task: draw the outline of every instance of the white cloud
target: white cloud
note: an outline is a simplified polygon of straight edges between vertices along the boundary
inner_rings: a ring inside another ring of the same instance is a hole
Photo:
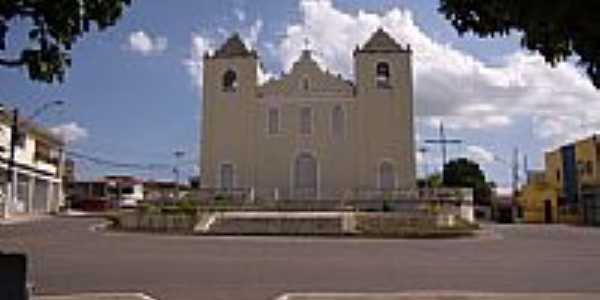
[[[62,138],[65,142],[69,144],[73,143],[78,142],[88,137],[88,131],[75,122],[71,122],[65,124],[59,125],[51,128],[51,132],[52,132]]]
[[[199,34],[193,34],[191,44],[191,53],[188,59],[184,60],[184,64],[187,68],[190,75],[194,83],[198,88],[202,88],[203,84],[203,60],[204,54],[213,50],[211,46],[212,42],[210,39]]]
[[[138,52],[145,56],[159,54],[166,50],[168,42],[166,37],[156,36],[158,37],[153,37],[145,32],[140,30],[131,33],[128,38],[128,49],[133,51]]]
[[[245,43],[248,48],[256,48],[259,38],[263,28],[263,23],[262,19],[257,19],[250,27],[247,31],[247,34],[244,35],[244,41]]]
[[[257,78],[258,84],[262,84],[266,82],[271,79],[275,78],[275,74],[272,73],[264,70],[264,69],[260,64],[257,69]]]
[[[236,17],[239,22],[244,22],[246,19],[246,13],[242,10],[239,8],[235,8],[234,11],[234,13]]]
[[[316,51],[317,60],[326,67],[352,79],[352,51],[358,43],[362,45],[378,27],[382,27],[403,45],[410,44],[413,51],[415,82],[416,112],[419,117],[432,119],[431,125],[437,126],[439,119],[443,117],[448,128],[491,129],[511,126],[517,116],[533,116],[536,120],[534,126],[539,138],[554,142],[564,142],[594,129],[600,129],[600,94],[581,71],[571,63],[560,63],[554,69],[546,64],[540,55],[518,51],[503,58],[500,64],[493,66],[485,63],[473,56],[449,45],[435,40],[429,36],[416,24],[410,11],[396,8],[382,14],[371,13],[360,10],[352,15],[335,8],[330,0],[304,0],[300,2],[301,19],[298,23],[287,25],[286,36],[275,49],[281,63],[288,70],[304,46],[304,39],[308,38]],[[573,122],[580,119],[587,125],[587,131],[575,130],[578,126]]]
[[[202,88],[203,84],[203,57],[206,52],[210,52],[214,50],[213,46],[215,43],[211,38],[206,35],[195,33],[192,37],[190,54],[189,58],[184,60],[184,64],[188,69],[188,71],[194,82],[197,87]],[[263,28],[263,23],[262,19],[257,19],[254,23],[247,28],[240,30],[240,33],[245,44],[249,48],[256,48],[258,44],[259,38]],[[260,84],[268,80],[274,76],[272,73],[265,71],[260,65],[257,70],[258,80]],[[217,28],[217,33],[225,39],[229,37],[232,33],[223,28]]]
[[[495,161],[495,157],[494,154],[483,147],[475,145],[468,145],[466,148],[466,156],[472,160],[476,161],[480,164],[486,164]]]

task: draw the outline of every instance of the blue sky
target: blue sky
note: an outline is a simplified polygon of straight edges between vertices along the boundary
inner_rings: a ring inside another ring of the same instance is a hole
[[[439,119],[445,122],[448,136],[463,138],[464,145],[450,148],[450,157],[468,156],[479,161],[492,179],[508,187],[510,171],[507,166],[493,160],[494,155],[510,161],[513,147],[517,146],[528,155],[531,167],[541,168],[544,149],[592,132],[600,117],[599,95],[575,66],[565,63],[554,69],[545,65],[537,55],[519,49],[519,35],[493,40],[479,39],[471,36],[459,37],[447,21],[436,12],[438,1],[378,1],[356,0],[332,1],[225,0],[221,1],[178,1],[177,5],[161,1],[135,1],[118,25],[104,32],[87,35],[73,49],[73,65],[69,70],[66,82],[60,86],[29,82],[22,71],[0,69],[0,101],[20,107],[26,114],[47,100],[62,99],[68,103],[64,108],[47,112],[39,121],[50,127],[60,127],[74,139],[69,147],[79,152],[115,161],[145,164],[174,164],[174,150],[186,151],[180,163],[186,175],[195,174],[198,155],[201,90],[201,52],[217,47],[232,31],[239,31],[250,46],[257,48],[267,76],[281,73],[297,56],[303,39],[308,38],[323,66],[352,79],[351,52],[356,44],[361,44],[376,27],[382,26],[403,44],[410,43],[415,51],[415,75],[418,141],[435,136]],[[133,174],[155,179],[172,178],[171,169],[167,167],[148,170],[118,169],[78,160],[78,175],[89,179],[108,173]],[[425,160],[430,172],[439,166],[439,150],[433,147]],[[8,41],[17,45],[22,42],[24,24],[16,23]],[[421,163],[419,171],[426,169]]]

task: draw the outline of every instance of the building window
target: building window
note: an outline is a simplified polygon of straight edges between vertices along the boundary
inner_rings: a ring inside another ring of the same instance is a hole
[[[593,173],[593,165],[592,161],[587,161],[586,164],[586,173],[590,175],[594,174]]]
[[[561,180],[561,174],[560,170],[556,170],[556,180],[559,181]]]
[[[268,113],[268,133],[271,135],[279,134],[280,132],[280,116],[279,109],[277,108],[269,108]]]
[[[379,168],[379,186],[381,190],[393,190],[395,187],[395,174],[394,167],[390,162],[386,161],[382,163],[381,164]]]
[[[304,77],[303,78],[302,85],[304,90],[309,90],[309,80],[306,76]]]
[[[335,139],[343,139],[345,135],[345,115],[343,110],[341,106],[338,105],[338,106],[333,107],[331,119],[332,117],[332,134]]]
[[[49,162],[50,162],[52,157],[51,148],[49,144],[41,140],[37,140],[35,141],[34,160],[38,161]]]
[[[301,134],[311,134],[312,132],[312,109],[309,107],[303,107],[302,109],[301,107],[300,118],[300,130]]]
[[[223,163],[225,164],[221,164],[220,173],[220,188],[226,191],[232,190],[234,186],[234,169],[233,164],[229,163]]]
[[[232,70],[228,70],[224,73],[223,78],[223,91],[228,92],[232,92],[237,90],[238,86],[237,78],[237,74]]]
[[[577,167],[577,173],[581,176],[585,175],[586,171],[584,162],[582,161],[577,161],[576,165]]]
[[[21,131],[17,131],[16,138],[15,146],[20,148],[24,148],[26,143],[27,136],[25,132]]]
[[[376,79],[377,87],[380,88],[390,88],[390,68],[388,63],[384,62],[378,62],[376,66]]]

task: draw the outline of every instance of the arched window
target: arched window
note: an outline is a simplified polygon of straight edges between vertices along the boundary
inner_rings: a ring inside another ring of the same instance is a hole
[[[389,88],[390,86],[390,68],[388,63],[384,62],[378,62],[376,66],[376,79],[377,87],[380,88]]]
[[[386,161],[382,163],[381,164],[379,168],[379,188],[382,190],[393,190],[395,187],[395,172],[394,167],[391,162]]]
[[[301,153],[296,159],[294,165],[294,196],[301,199],[312,199],[316,198],[317,194],[317,161],[311,154],[307,153]]]
[[[343,110],[341,106],[338,105],[333,108],[331,117],[332,119],[332,134],[335,139],[343,139],[345,135],[345,115]]]
[[[225,164],[221,164],[220,173],[220,188],[225,191],[229,191],[233,189],[234,187],[234,168],[232,164],[230,163],[223,163]]]
[[[232,70],[228,70],[224,73],[223,78],[223,91],[227,91],[228,92],[237,90],[238,85],[237,78],[237,74]]]
[[[312,134],[312,111],[311,107],[302,107],[300,111],[300,133],[306,135]]]
[[[305,90],[306,91],[310,89],[310,83],[308,78],[305,74],[302,78],[301,85],[301,89]]]

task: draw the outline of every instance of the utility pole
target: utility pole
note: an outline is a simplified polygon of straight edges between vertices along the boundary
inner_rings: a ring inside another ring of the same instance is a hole
[[[512,188],[514,197],[516,197],[518,193],[519,183],[519,151],[517,147],[515,147],[513,152],[513,156],[512,177]]]
[[[9,214],[9,205],[15,205],[18,191],[17,190],[17,178],[15,170],[15,158],[16,146],[19,138],[18,117],[19,112],[17,108],[14,108],[12,112],[12,122],[11,127],[9,157],[6,173],[6,196],[4,202],[4,209],[3,213],[5,218],[7,218]]]
[[[428,148],[423,146],[423,147],[418,148],[418,151],[421,155],[423,167],[423,174],[425,181],[426,186],[427,186],[428,174],[428,164],[427,157],[426,155],[429,150]]]
[[[526,183],[529,178],[528,158],[527,154],[524,154],[523,157],[523,171],[525,178]]]
[[[175,164],[173,170],[175,177],[175,199],[178,200],[180,199],[179,180],[179,176],[180,174],[178,166],[179,160],[179,159],[184,156],[185,152],[181,151],[175,151],[174,153],[176,160],[175,159]]]
[[[463,140],[457,139],[447,139],[444,130],[443,122],[440,122],[439,131],[439,135],[438,139],[429,139],[425,140],[425,143],[432,144],[439,144],[441,149],[442,159],[442,179],[445,166],[447,163],[447,145],[452,144],[461,144]]]

